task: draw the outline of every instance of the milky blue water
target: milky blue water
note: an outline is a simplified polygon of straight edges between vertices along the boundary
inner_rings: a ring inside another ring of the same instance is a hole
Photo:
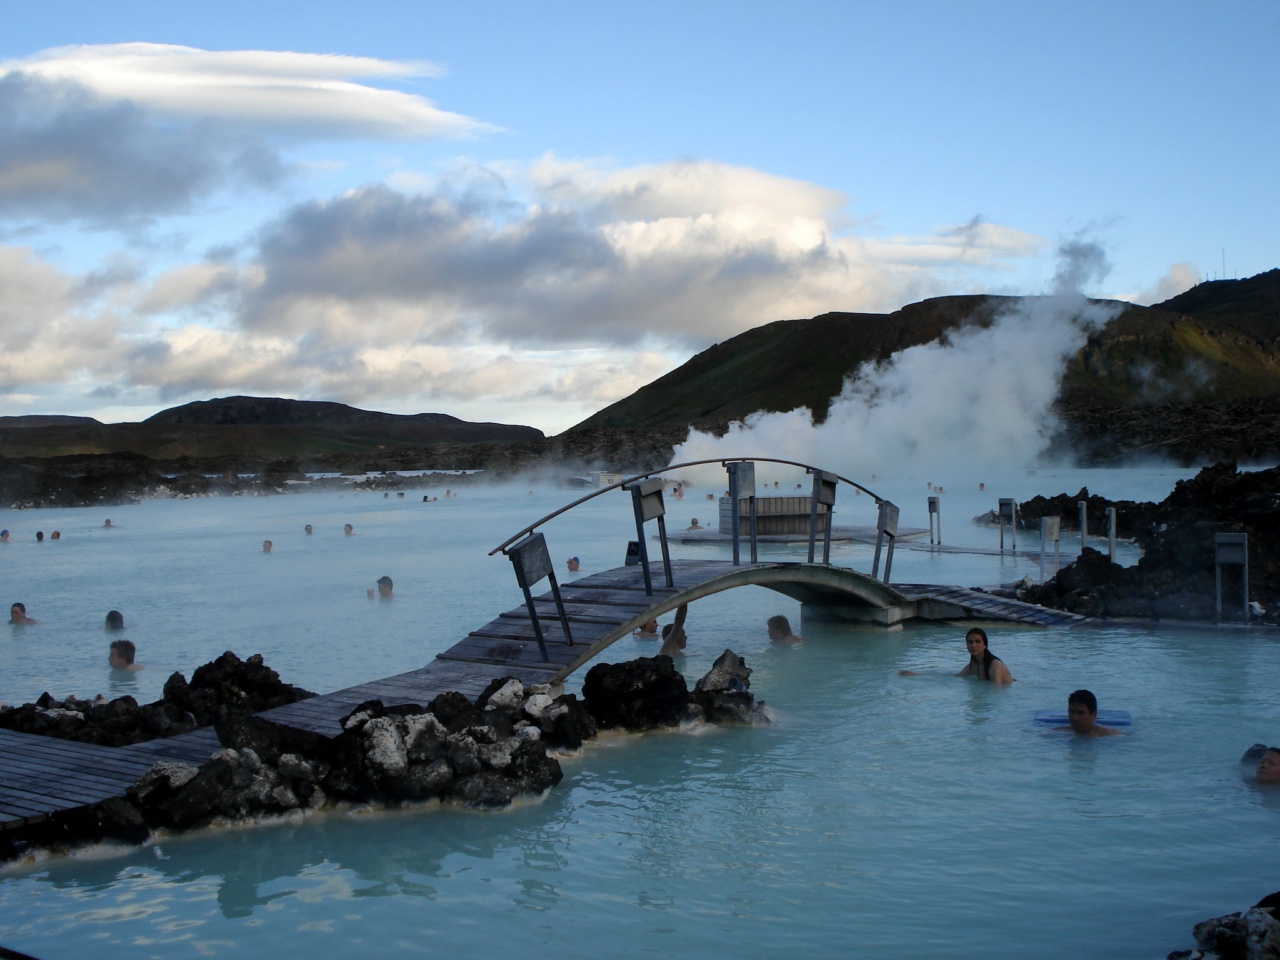
[[[701,599],[690,608],[687,674],[694,679],[728,646],[753,666],[752,690],[776,711],[777,725],[609,737],[564,760],[566,780],[544,798],[493,814],[438,807],[370,813],[326,812],[300,822],[195,831],[138,849],[99,849],[0,870],[0,943],[42,957],[264,957],[307,950],[323,955],[489,956],[515,949],[575,957],[672,955],[775,957],[784,952],[885,957],[1151,957],[1188,944],[1193,922],[1245,906],[1277,887],[1280,801],[1243,781],[1234,762],[1251,742],[1280,740],[1280,642],[1270,633],[1224,628],[1098,628],[1066,632],[995,625],[990,641],[1019,682],[1003,690],[950,676],[966,661],[960,628],[914,624],[899,632],[809,624],[798,647],[770,645],[762,621],[777,611],[801,619],[795,602],[757,587]],[[0,634],[0,700],[23,702],[41,693],[157,696],[168,672],[190,670],[226,649],[264,655],[286,680],[321,691],[417,667],[520,598],[507,561],[486,552],[525,524],[577,495],[549,488],[465,488],[460,498],[423,505],[420,492],[155,501],[107,510],[0,511],[13,539],[0,549],[4,588],[41,622]],[[948,488],[943,501],[945,541],[995,547],[997,534],[967,523],[1002,497],[1089,489],[1112,498],[1159,499],[1185,471],[1042,471],[979,491]],[[554,521],[546,531],[555,557],[581,556],[584,573],[620,564],[631,521],[628,497],[614,492]],[[897,551],[894,579],[985,585],[1038,574],[1038,564],[997,556]],[[1095,690],[1103,707],[1133,712],[1131,735],[1084,742],[1036,726],[1031,718],[1082,685]],[[126,679],[108,673],[102,617],[119,608],[146,668]],[[902,526],[927,526],[925,479],[906,477],[871,485],[903,506]],[[700,488],[667,505],[672,528],[715,513]],[[836,523],[871,523],[874,507],[842,493]],[[833,560],[868,570],[870,547],[838,544]],[[394,600],[368,600],[364,592],[383,573],[395,578]],[[606,658],[652,654],[652,643],[624,639]],[[675,556],[722,556],[723,546],[674,545]],[[34,530],[61,530],[62,539],[35,544]],[[802,547],[765,549],[764,555],[796,557]]]

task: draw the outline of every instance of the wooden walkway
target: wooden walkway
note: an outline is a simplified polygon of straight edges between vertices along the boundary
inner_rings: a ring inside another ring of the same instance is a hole
[[[211,727],[190,733],[127,747],[115,748],[0,730],[0,830],[40,822],[51,813],[86,806],[124,795],[126,790],[158,760],[173,760],[200,765],[221,747]]]
[[[340,720],[361,703],[376,699],[388,704],[427,704],[439,694],[455,690],[475,699],[494,678],[514,677],[527,684],[560,682],[649,619],[711,594],[748,585],[764,586],[810,604],[845,603],[853,610],[887,617],[890,623],[921,616],[933,619],[981,618],[1062,627],[1083,622],[1083,618],[962,588],[914,584],[886,585],[856,571],[817,564],[768,562],[735,566],[727,560],[677,560],[672,563],[673,587],[667,587],[662,564],[652,565],[654,594],[646,595],[640,566],[616,568],[560,585],[573,642],[565,638],[550,591],[535,598],[550,661],[543,662],[527,609],[522,605],[502,613],[417,670],[360,684],[262,713],[263,718],[330,737],[341,733]],[[35,823],[53,813],[117,798],[158,759],[170,759],[199,765],[220,747],[211,728],[124,748],[110,748],[0,730],[0,830]]]

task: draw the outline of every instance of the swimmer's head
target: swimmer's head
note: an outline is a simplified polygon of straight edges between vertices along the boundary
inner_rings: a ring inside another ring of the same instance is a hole
[[[105,626],[109,629],[118,630],[124,628],[124,622],[122,614],[116,610],[112,610],[107,613],[105,620]]]
[[[264,540],[262,544],[262,551],[265,553],[270,553],[272,549],[273,545],[271,540]]]
[[[305,525],[304,530],[305,534],[310,535],[313,533],[313,526],[309,523]]]
[[[393,588],[393,582],[390,577],[384,575],[377,580],[377,589],[379,596],[386,598],[392,596]]]
[[[768,636],[773,640],[781,640],[791,635],[792,631],[788,619],[784,616],[780,615],[776,615],[769,618],[766,623]]]
[[[1080,689],[1069,694],[1067,715],[1070,726],[1077,734],[1086,733],[1094,727],[1097,715],[1097,700],[1094,694],[1088,690]]]
[[[980,657],[986,652],[988,645],[988,638],[985,630],[979,627],[973,627],[968,630],[965,637],[966,647],[972,657]]]
[[[344,533],[347,535],[353,535],[354,531],[353,525],[349,523],[344,525]]]
[[[7,529],[3,529],[5,530],[0,530],[0,541],[6,541],[9,539],[10,533]]]
[[[1269,747],[1260,758],[1256,772],[1257,783],[1271,785],[1280,784],[1280,747]]]
[[[123,669],[133,664],[136,654],[136,648],[132,641],[126,640],[117,640],[110,643],[109,658],[109,665],[114,669]]]

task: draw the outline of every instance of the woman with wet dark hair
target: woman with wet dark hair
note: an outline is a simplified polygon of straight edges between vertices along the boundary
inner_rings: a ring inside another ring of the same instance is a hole
[[[1003,661],[989,651],[987,634],[981,627],[973,627],[967,632],[965,640],[971,661],[956,675],[964,677],[974,676],[981,680],[1001,684],[1011,683],[1013,679]]]

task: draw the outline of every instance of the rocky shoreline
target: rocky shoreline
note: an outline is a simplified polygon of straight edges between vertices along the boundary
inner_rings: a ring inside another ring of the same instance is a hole
[[[1017,599],[1093,617],[1213,621],[1216,617],[1214,534],[1227,532],[1248,534],[1249,596],[1252,622],[1280,624],[1280,467],[1241,473],[1234,463],[1218,463],[1183,481],[1159,504],[1109,501],[1089,495],[1087,489],[1050,498],[1038,497],[1018,506],[1023,526],[1036,527],[1041,516],[1059,516],[1064,530],[1078,530],[1078,501],[1086,500],[1090,530],[1105,530],[1105,508],[1115,506],[1120,535],[1133,540],[1144,552],[1134,567],[1120,567],[1096,550],[1086,547],[1079,559],[1042,584],[1017,589]],[[1228,606],[1238,621],[1243,604],[1238,568],[1223,569],[1224,612]]]
[[[48,507],[107,506],[155,497],[268,495],[327,489],[397,490],[462,486],[477,482],[509,482],[525,476],[565,479],[576,472],[597,468],[639,473],[669,464],[675,445],[685,440],[686,430],[645,430],[597,429],[534,440],[401,447],[377,454],[340,452],[278,459],[231,456],[154,460],[131,452],[53,457],[0,458],[0,503],[19,509]],[[318,478],[310,475],[346,473],[359,476]]]
[[[547,685],[526,686],[514,678],[496,678],[474,702],[458,692],[443,693],[426,705],[361,704],[341,721],[342,733],[329,739],[259,717],[245,696],[231,694],[214,706],[202,681],[220,675],[225,686],[240,691],[275,674],[256,655],[243,662],[230,652],[195,671],[191,685],[169,679],[164,700],[140,708],[128,697],[76,711],[83,701],[37,703],[0,711],[0,718],[22,718],[9,728],[38,732],[95,743],[136,742],[133,731],[152,728],[156,714],[167,717],[170,692],[209,707],[221,748],[199,767],[179,762],[158,761],[121,796],[90,806],[52,814],[44,821],[0,834],[0,861],[18,859],[42,851],[63,852],[101,841],[145,843],[157,829],[182,830],[241,821],[300,816],[325,808],[437,801],[484,809],[505,807],[521,796],[539,796],[564,778],[557,756],[576,751],[603,730],[643,731],[699,723],[768,724],[764,705],[749,692],[751,670],[740,657],[727,649],[691,690],[668,656],[593,665],[584,679],[582,699]],[[138,721],[126,732],[129,716]]]

